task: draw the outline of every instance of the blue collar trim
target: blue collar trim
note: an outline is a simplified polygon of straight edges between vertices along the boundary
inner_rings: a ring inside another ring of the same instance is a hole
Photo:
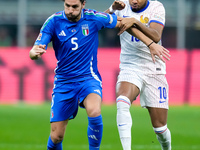
[[[146,6],[142,9],[134,13],[139,13],[144,11],[145,10],[146,10],[150,3],[149,0],[147,0],[147,2]],[[131,7],[131,9],[132,9],[132,8]]]

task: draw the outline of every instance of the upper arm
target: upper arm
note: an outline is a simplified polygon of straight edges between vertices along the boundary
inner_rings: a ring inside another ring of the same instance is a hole
[[[39,34],[39,35],[34,44],[35,46],[40,45],[46,45],[46,49],[49,42],[50,43],[52,38],[51,34],[41,31]]]
[[[155,22],[151,22],[149,28],[150,26],[150,29],[154,30],[158,33],[157,34],[159,40],[158,41],[161,39],[164,27],[163,25]]]
[[[155,30],[160,38],[161,40],[162,33],[164,28],[165,22],[165,9],[162,3],[158,2],[154,2],[154,8],[151,16],[149,25],[150,29],[151,29]]]
[[[46,21],[41,28],[40,32],[37,39],[36,40],[34,45],[41,45],[39,44],[44,45],[48,45],[48,44],[52,39],[54,32],[54,26],[53,17],[49,17]]]
[[[99,17],[99,15],[97,19],[98,25],[99,30],[103,28],[115,28],[118,22],[117,20],[117,16],[115,14],[111,14],[103,13],[106,15],[103,17]]]

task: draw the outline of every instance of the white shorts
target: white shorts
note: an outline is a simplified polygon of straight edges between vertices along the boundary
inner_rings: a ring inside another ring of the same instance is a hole
[[[131,83],[135,85],[139,88],[140,92],[140,102],[141,106],[145,108],[148,107],[153,107],[169,109],[168,102],[168,84],[166,78],[164,74],[150,74],[152,75],[147,74],[137,73],[131,70],[124,70],[122,69],[119,74],[117,83],[124,81]]]

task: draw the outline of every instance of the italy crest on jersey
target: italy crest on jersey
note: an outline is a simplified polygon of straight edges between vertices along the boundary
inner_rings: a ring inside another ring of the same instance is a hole
[[[82,24],[82,32],[84,36],[90,35],[89,34],[89,29],[88,24],[84,24],[83,26]]]

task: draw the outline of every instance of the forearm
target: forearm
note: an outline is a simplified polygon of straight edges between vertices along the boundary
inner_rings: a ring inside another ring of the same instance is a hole
[[[148,37],[143,33],[141,31],[134,27],[127,29],[127,32],[137,38],[141,41],[146,45],[148,46],[151,42],[152,43],[153,40]]]
[[[136,28],[131,28],[126,31],[128,32],[132,35],[133,35],[140,40],[148,47],[151,54],[151,56],[154,63],[156,61],[155,56],[156,54],[164,63],[166,58],[166,60],[170,60],[170,56],[169,51],[160,45],[157,44],[144,34],[139,30]]]
[[[156,43],[160,41],[161,37],[161,34],[163,33],[159,33],[156,29],[149,27],[147,27],[139,21],[135,19],[134,25],[137,27],[135,28],[137,28],[147,36],[155,42],[156,42]]]

